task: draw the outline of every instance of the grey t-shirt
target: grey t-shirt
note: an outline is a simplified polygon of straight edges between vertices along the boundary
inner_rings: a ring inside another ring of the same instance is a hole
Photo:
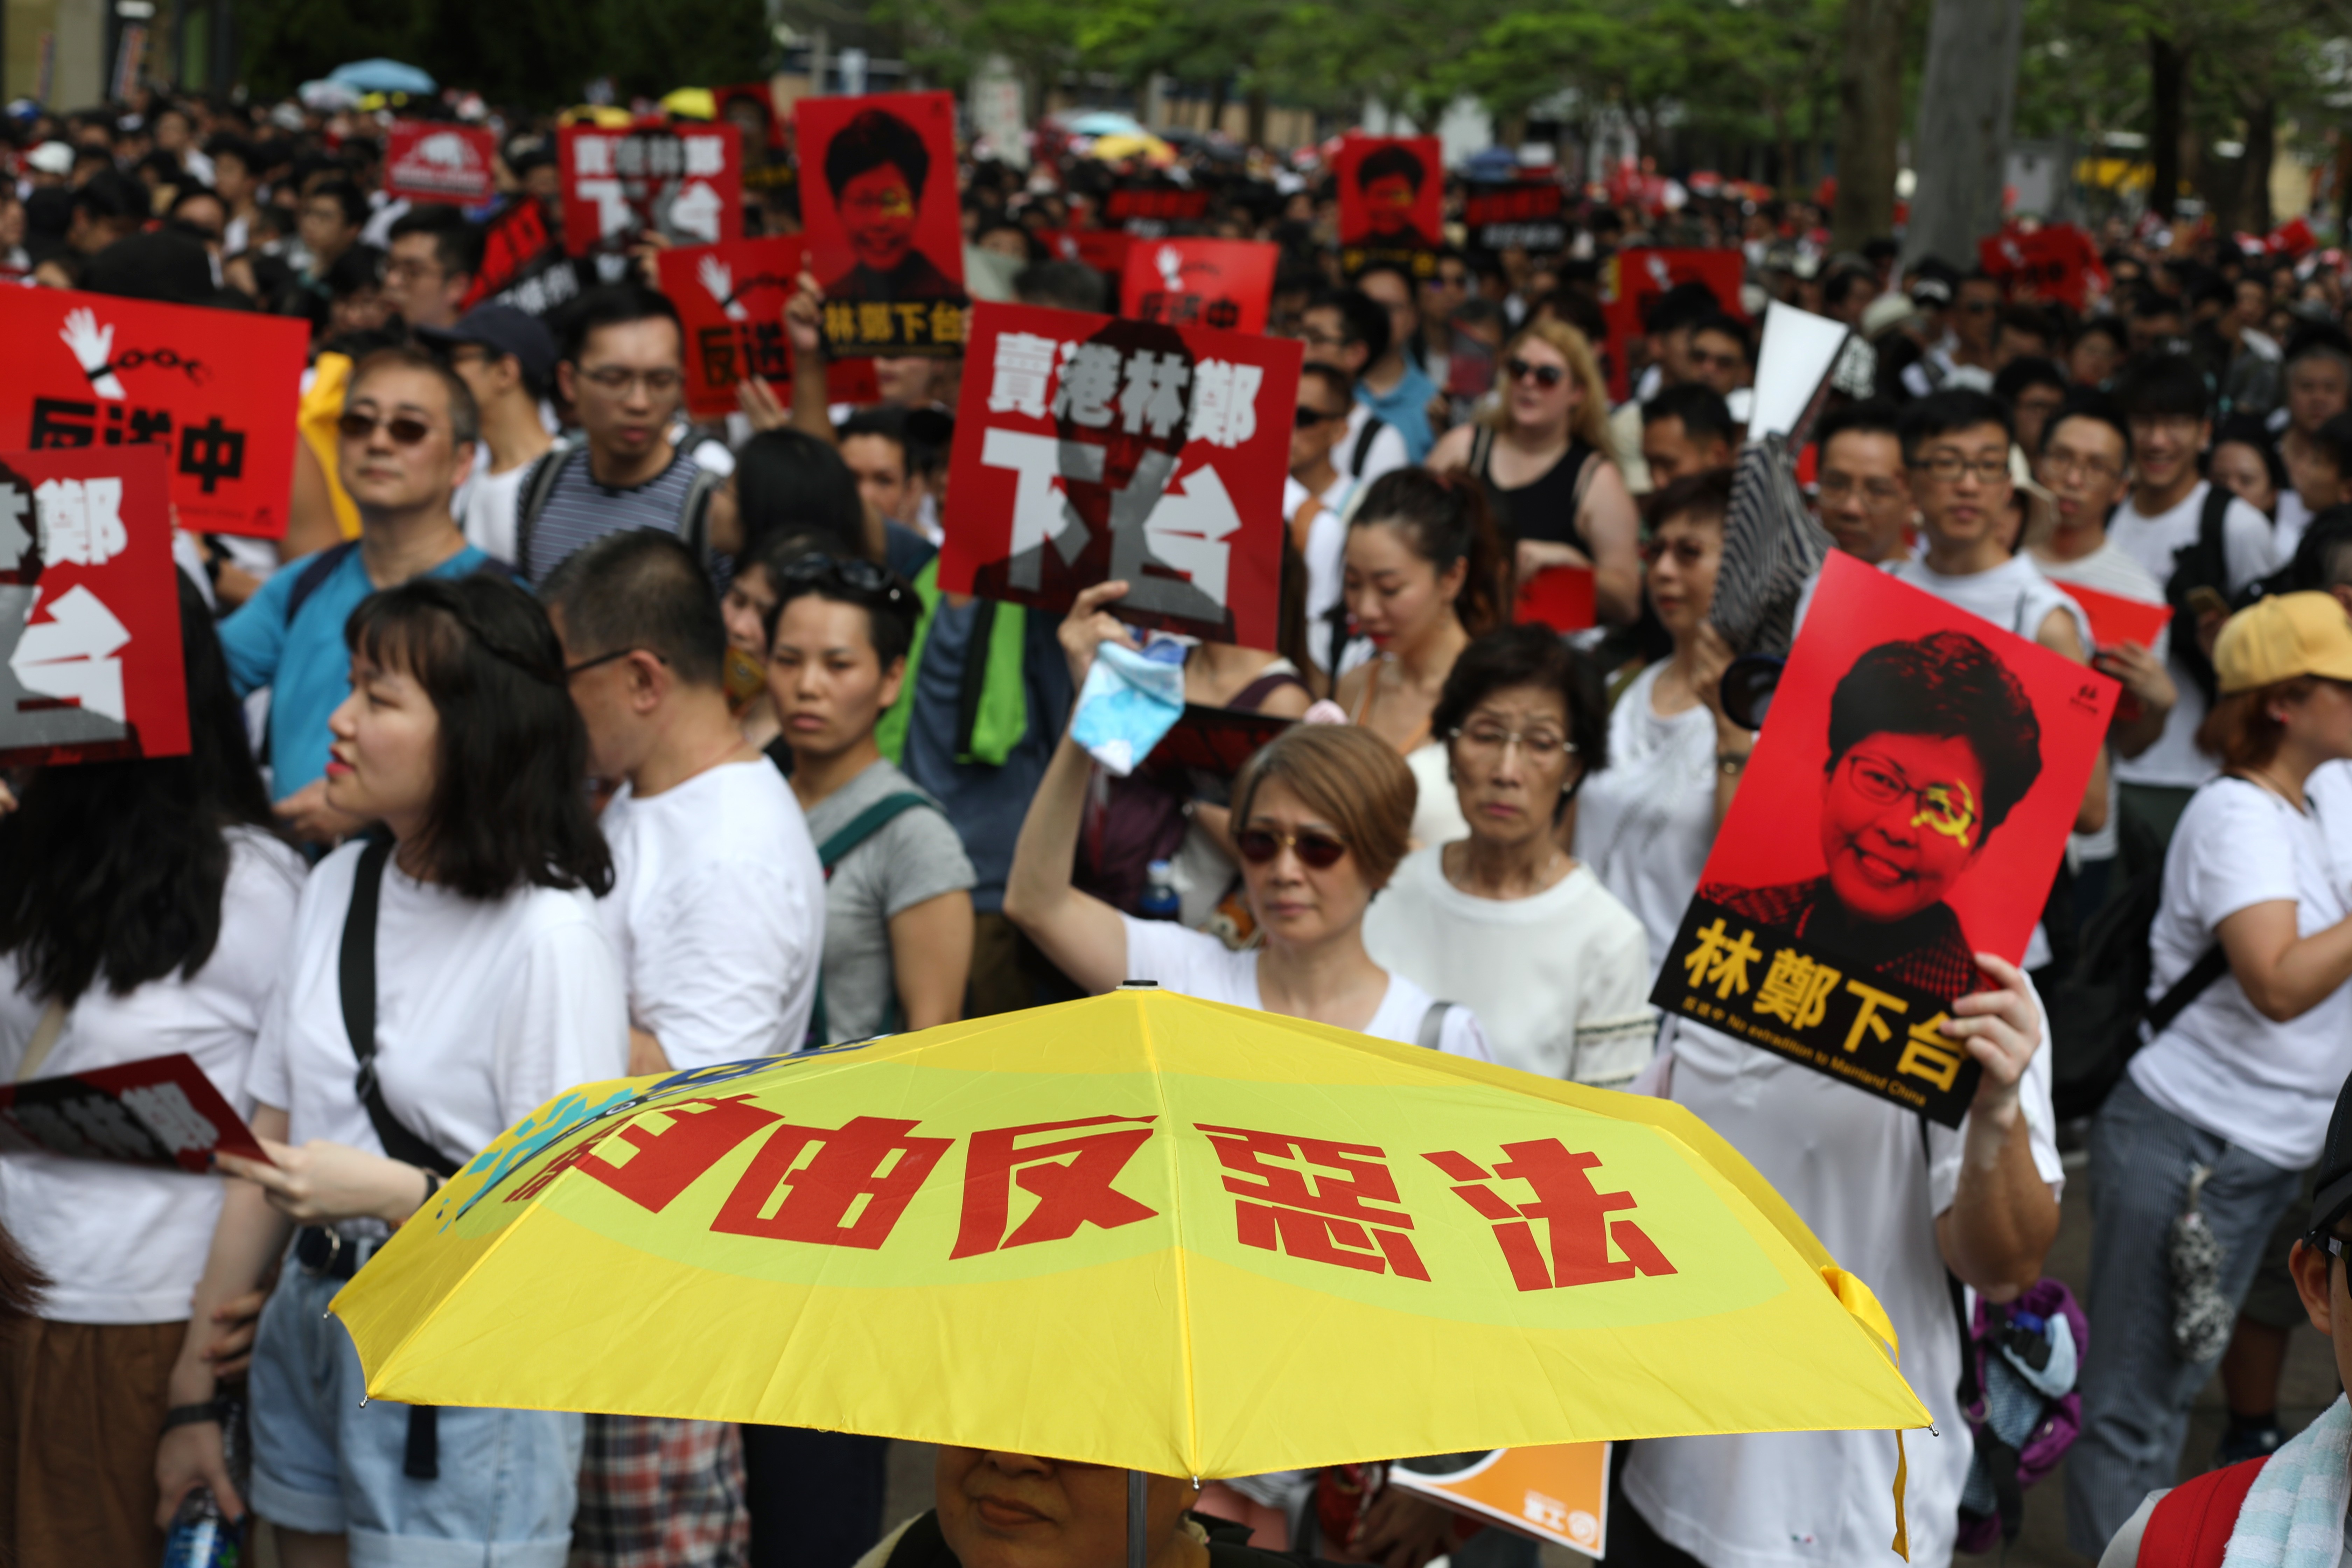
[[[881,1031],[896,989],[887,921],[898,913],[946,892],[971,889],[976,878],[961,839],[933,798],[887,760],[878,760],[844,786],[806,811],[807,827],[821,851],[829,839],[879,800],[903,792],[919,795],[929,805],[907,809],[867,837],[836,864],[827,883],[822,973],[827,1044],[864,1038]]]

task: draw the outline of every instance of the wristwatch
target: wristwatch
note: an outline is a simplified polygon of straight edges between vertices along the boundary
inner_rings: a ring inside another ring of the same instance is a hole
[[[163,1424],[163,1430],[167,1431],[182,1426],[201,1424],[220,1424],[226,1415],[226,1401],[217,1398],[203,1403],[174,1406],[168,1409]]]

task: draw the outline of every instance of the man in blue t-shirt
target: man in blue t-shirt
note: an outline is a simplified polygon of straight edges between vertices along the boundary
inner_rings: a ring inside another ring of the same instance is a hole
[[[422,350],[397,347],[366,357],[352,373],[338,436],[338,472],[361,517],[360,538],[288,563],[219,627],[221,641],[238,695],[269,688],[268,758],[278,813],[298,837],[328,845],[364,826],[325,804],[323,776],[330,746],[328,718],[349,692],[349,657],[342,633],[351,612],[373,592],[422,575],[463,576],[487,564],[489,558],[467,543],[450,512],[453,493],[473,467],[478,423],[477,406],[463,383]]]
[[[1412,282],[1401,268],[1387,263],[1369,267],[1356,279],[1356,287],[1388,312],[1391,328],[1388,348],[1361,372],[1357,396],[1402,436],[1411,463],[1423,463],[1437,438],[1429,420],[1429,406],[1439,388],[1411,357],[1407,348],[1418,335],[1420,321]]]

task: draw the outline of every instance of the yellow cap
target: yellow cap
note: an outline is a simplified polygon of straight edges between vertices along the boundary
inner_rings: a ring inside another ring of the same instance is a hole
[[[2221,628],[2212,657],[2221,694],[2241,692],[2305,675],[2352,682],[2352,616],[2332,595],[2321,592],[2298,592],[2265,597],[2232,616]]]

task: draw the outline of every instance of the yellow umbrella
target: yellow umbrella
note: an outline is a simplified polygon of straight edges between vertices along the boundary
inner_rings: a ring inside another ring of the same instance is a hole
[[[714,121],[717,117],[716,99],[711,89],[705,88],[679,88],[664,96],[659,101],[664,110],[677,117],[702,121]]]
[[[1112,162],[1139,157],[1153,166],[1167,167],[1176,163],[1180,155],[1174,146],[1160,137],[1148,133],[1118,132],[1096,139],[1088,153],[1098,161]]]
[[[1886,1318],[1741,1157],[1684,1110],[1279,1016],[1131,986],[1108,996],[784,1058],[585,1087],[549,1104],[471,1163],[336,1299],[377,1397],[416,1403],[599,1411],[792,1425],[992,1448],[1204,1479],[1425,1453],[1706,1433],[1927,1426],[1929,1416],[1885,1354]]]

